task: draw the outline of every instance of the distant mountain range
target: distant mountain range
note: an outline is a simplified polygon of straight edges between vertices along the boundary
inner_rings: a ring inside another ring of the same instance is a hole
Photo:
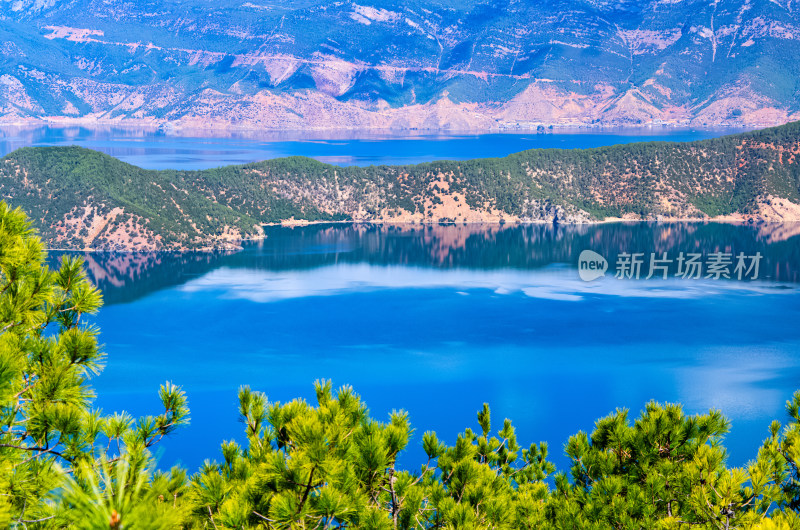
[[[0,0],[0,123],[126,123],[151,126],[295,129],[320,128],[476,129],[573,125],[640,125],[645,124],[767,126],[800,119],[800,4],[795,0],[386,0],[360,3],[313,0],[182,0]]]
[[[20,149],[0,159],[0,199],[26,210],[51,248],[139,250],[234,248],[245,238],[261,238],[267,223],[300,224],[312,221],[348,221],[404,224],[512,222],[580,223],[612,219],[647,220],[714,219],[743,222],[800,222],[800,121],[779,127],[689,143],[650,142],[582,150],[529,150],[503,158],[434,162],[408,166],[337,167],[300,156],[200,171],[144,170],[98,152],[76,147],[40,147]]]

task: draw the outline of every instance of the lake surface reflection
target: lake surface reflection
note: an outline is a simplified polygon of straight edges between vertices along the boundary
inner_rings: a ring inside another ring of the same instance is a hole
[[[591,429],[595,420],[619,407],[629,407],[636,416],[648,400],[681,401],[692,414],[719,407],[733,422],[727,442],[734,465],[753,457],[773,418],[784,419],[784,403],[800,385],[800,227],[792,225],[656,224],[641,223],[562,227],[548,225],[389,227],[342,224],[290,228],[268,227],[266,240],[252,243],[237,253],[135,254],[87,254],[90,274],[104,292],[107,304],[96,318],[109,356],[106,371],[94,381],[102,408],[142,414],[157,410],[157,385],[168,379],[186,388],[192,409],[192,424],[166,443],[161,465],[171,465],[179,456],[193,469],[206,457],[217,457],[220,441],[240,437],[235,394],[243,383],[266,392],[271,400],[313,399],[313,380],[331,378],[336,386],[349,383],[365,398],[374,416],[383,419],[393,409],[406,409],[417,432],[403,458],[406,466],[422,463],[421,432],[435,430],[450,443],[463,428],[476,426],[476,411],[488,401],[499,429],[503,416],[514,420],[521,442],[548,441],[558,467],[566,467],[561,448],[571,433]],[[675,279],[614,279],[614,265],[620,252],[701,253],[705,257],[716,251],[762,255],[758,280]],[[606,256],[611,268],[604,278],[588,283],[578,279],[577,258],[587,248]]]

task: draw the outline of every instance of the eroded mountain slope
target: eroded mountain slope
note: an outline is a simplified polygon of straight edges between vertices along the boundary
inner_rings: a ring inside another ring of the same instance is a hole
[[[791,0],[656,0],[609,2],[594,0],[465,0],[386,0],[379,2],[324,2],[317,0],[258,2],[191,0],[187,2],[100,0],[0,0],[0,122],[113,122],[193,127],[312,128],[479,129],[557,124],[586,125],[631,125],[653,123],[765,126],[800,118],[800,8]]]

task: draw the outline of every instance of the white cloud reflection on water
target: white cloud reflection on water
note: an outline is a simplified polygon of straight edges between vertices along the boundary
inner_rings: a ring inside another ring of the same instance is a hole
[[[312,269],[277,271],[222,267],[176,288],[102,310],[98,323],[113,361],[96,383],[105,408],[115,410],[135,394],[137,405],[167,378],[184,386],[192,401],[194,422],[176,442],[195,446],[192,463],[214,453],[221,438],[219,417],[231,419],[224,432],[235,432],[235,389],[247,383],[277,399],[311,396],[311,381],[321,378],[354,385],[380,418],[393,408],[406,407],[419,430],[433,429],[450,436],[474,422],[475,410],[486,400],[498,418],[512,417],[523,441],[550,440],[561,470],[567,464],[558,448],[571,435],[621,406],[636,418],[648,400],[681,402],[692,415],[717,407],[734,422],[727,444],[738,466],[754,455],[772,418],[784,419],[783,405],[800,382],[800,337],[796,328],[798,287],[766,282],[651,280],[581,282],[574,268],[558,265],[536,270],[479,270],[343,264]],[[421,459],[416,439],[407,459]]]
[[[610,272],[603,278],[590,282],[580,280],[575,269],[560,265],[534,270],[483,270],[422,268],[402,266],[381,266],[366,264],[345,264],[302,270],[272,271],[257,269],[237,269],[222,267],[184,284],[180,289],[185,292],[221,291],[224,298],[243,299],[258,303],[265,303],[314,296],[333,296],[347,293],[397,289],[451,288],[460,291],[475,289],[489,289],[499,295],[517,293],[523,293],[532,298],[567,301],[582,301],[588,295],[598,295],[638,298],[694,299],[735,293],[743,295],[797,293],[797,286],[762,281],[667,279],[618,280]]]
[[[785,351],[771,345],[763,345],[758,347],[738,348],[728,346],[720,349],[704,348],[694,354],[703,361],[693,365],[675,367],[675,378],[676,392],[681,398],[681,402],[690,410],[718,409],[728,416],[739,419],[754,419],[766,417],[783,418],[783,404],[791,395],[783,388],[772,383],[781,379],[784,374],[797,369],[796,360]],[[797,349],[797,344],[791,346],[784,344],[783,349]]]

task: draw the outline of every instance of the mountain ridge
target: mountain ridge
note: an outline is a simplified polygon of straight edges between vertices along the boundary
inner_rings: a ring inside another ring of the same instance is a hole
[[[301,224],[318,221],[343,221],[405,224],[458,223],[581,223],[608,220],[724,220],[738,222],[800,222],[800,121],[783,126],[687,143],[654,142],[585,149],[534,149],[499,158],[433,162],[404,166],[337,167],[300,156],[198,171],[146,170],[95,151],[77,147],[31,147],[18,149],[0,160],[0,198],[27,211],[51,248],[122,250],[176,250],[238,247],[243,239],[262,237],[264,223]]]
[[[235,1],[139,2],[84,0],[41,2],[33,0],[0,0],[0,123],[119,123],[186,128],[307,129],[483,130],[561,126],[673,125],[763,127],[800,119],[800,21],[791,0],[757,0],[602,2],[583,0],[548,0],[537,3],[509,0],[343,2],[325,3],[318,0],[295,0],[274,4]]]

